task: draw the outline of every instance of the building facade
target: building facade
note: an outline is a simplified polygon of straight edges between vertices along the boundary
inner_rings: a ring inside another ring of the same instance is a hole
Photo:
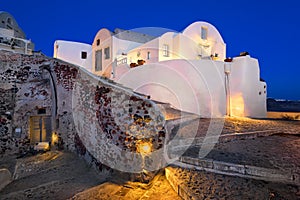
[[[142,33],[117,29],[113,32],[104,28],[97,33],[91,48],[85,49],[87,57],[88,62],[82,62],[78,58],[86,46],[75,42],[60,41],[62,51],[54,57],[82,66],[98,76],[104,76],[132,89],[137,92],[150,96],[154,100],[168,103],[180,110],[197,114],[203,117],[222,117],[226,115],[248,117],[266,117],[266,83],[261,81],[258,60],[245,54],[232,59],[226,59],[226,45],[218,30],[212,25],[206,22],[195,22],[180,33],[168,31],[156,37]]]
[[[21,29],[16,21],[12,15],[7,12],[1,11],[0,12],[0,49],[18,53],[31,54],[34,49],[34,45],[30,40],[26,39],[26,36],[22,29]]]

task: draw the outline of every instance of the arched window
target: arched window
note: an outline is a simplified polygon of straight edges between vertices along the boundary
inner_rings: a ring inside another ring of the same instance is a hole
[[[7,24],[12,25],[12,21],[11,18],[7,18]]]
[[[13,29],[12,26],[12,19],[8,17],[6,21],[6,27],[9,29]]]

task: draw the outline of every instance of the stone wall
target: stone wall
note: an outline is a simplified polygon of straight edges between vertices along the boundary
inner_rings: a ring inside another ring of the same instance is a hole
[[[29,149],[29,117],[38,115],[39,108],[44,108],[46,112],[52,119],[52,131],[57,133],[65,148],[87,157],[101,169],[103,164],[122,171],[139,172],[146,168],[153,170],[159,169],[163,162],[160,154],[151,155],[163,147],[166,131],[164,125],[164,118],[158,107],[151,101],[144,97],[136,94],[130,90],[108,80],[93,75],[81,68],[62,61],[40,55],[29,56],[0,51],[0,73],[1,89],[0,108],[1,113],[0,120],[1,141],[0,146],[1,153],[22,153]],[[147,143],[147,155],[143,155],[143,148],[140,147]],[[15,128],[21,128],[21,134],[15,134]],[[157,158],[160,162],[155,162]]]
[[[51,113],[51,91],[48,78],[43,77],[42,71],[38,67],[47,59],[43,56],[31,56],[11,53],[11,52],[0,51],[0,81],[1,85],[0,88],[1,92],[0,105],[1,133],[0,153],[24,153],[29,147],[29,117],[38,114],[38,108],[45,108],[47,113]],[[21,132],[15,132],[16,128],[20,128]]]

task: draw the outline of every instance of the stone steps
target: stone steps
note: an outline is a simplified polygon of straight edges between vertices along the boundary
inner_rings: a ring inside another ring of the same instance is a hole
[[[253,176],[240,176],[239,169],[234,170],[232,165],[231,167],[226,163],[214,162],[215,166],[220,167],[224,166],[228,167],[229,171],[235,171],[235,173],[226,171],[221,171],[219,168],[217,169],[204,168],[199,166],[183,163],[178,161],[165,169],[166,178],[171,186],[180,197],[185,200],[219,199],[274,199],[298,199],[299,194],[299,186],[292,186],[288,183],[264,181],[253,179]],[[212,165],[212,163],[207,163],[203,162],[203,164]],[[282,173],[280,179],[285,176]],[[233,166],[237,168],[241,166]]]
[[[181,167],[194,168],[211,172],[228,175],[254,179],[261,180],[279,182],[290,184],[300,185],[300,181],[299,177],[295,174],[289,171],[284,171],[276,169],[266,168],[248,165],[244,165],[226,162],[209,159],[205,159],[193,158],[185,156],[181,156],[180,161],[175,162],[174,164]]]

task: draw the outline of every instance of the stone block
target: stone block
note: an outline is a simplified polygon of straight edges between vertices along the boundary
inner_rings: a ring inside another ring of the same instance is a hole
[[[4,168],[3,168],[1,169],[0,170],[0,191],[7,185],[12,181],[12,177],[10,171],[8,169]]]
[[[232,163],[228,163],[220,161],[213,161],[213,169],[220,171],[226,172],[233,173],[245,174],[245,169],[244,165],[241,165]]]

